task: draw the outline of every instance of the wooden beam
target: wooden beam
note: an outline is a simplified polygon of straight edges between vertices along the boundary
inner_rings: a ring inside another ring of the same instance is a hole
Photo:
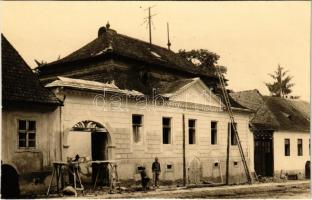
[[[230,128],[229,122],[227,126],[228,126],[227,142],[227,146],[226,159],[226,185],[230,184],[229,183],[229,162],[230,146],[230,132],[231,126]]]
[[[182,124],[183,128],[182,126],[183,138],[183,185],[186,186],[186,162],[185,147],[185,117],[183,113],[182,116]]]

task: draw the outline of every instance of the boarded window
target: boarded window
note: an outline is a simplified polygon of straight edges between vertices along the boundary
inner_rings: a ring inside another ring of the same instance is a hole
[[[302,139],[298,139],[297,142],[297,146],[298,156],[302,156],[303,154],[303,148]]]
[[[290,156],[290,139],[285,139],[284,144],[285,142],[284,146],[285,145],[284,149],[285,153],[285,156]]]
[[[228,130],[230,134],[229,133],[231,141],[231,145],[237,145],[237,141],[235,131],[232,125],[232,123],[228,123]],[[237,123],[234,123],[234,126],[237,131]]]
[[[18,123],[18,147],[21,148],[35,148],[36,146],[36,121],[30,120],[19,120]]]
[[[211,124],[211,144],[217,144],[217,123],[216,121],[212,121]]]
[[[142,140],[143,135],[142,131],[143,127],[143,116],[141,115],[132,115],[132,119],[133,135],[133,139],[134,143],[140,143]]]
[[[191,119],[188,120],[189,134],[189,144],[196,144],[196,121],[197,120]]]
[[[163,144],[171,144],[171,118],[164,117],[162,118],[163,134]]]

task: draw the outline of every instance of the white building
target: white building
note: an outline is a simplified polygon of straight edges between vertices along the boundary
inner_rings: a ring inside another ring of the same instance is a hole
[[[251,90],[234,93],[231,93],[231,96],[242,105],[254,111],[255,113],[251,120],[252,131],[254,132],[255,156],[254,162],[256,174],[264,176],[278,176],[289,175],[287,176],[295,175],[299,178],[310,177],[310,116],[309,112],[310,107],[309,103],[299,100],[288,99],[276,97],[263,96],[256,90]]]
[[[62,160],[77,154],[88,157],[93,160],[104,159],[119,160],[119,178],[123,180],[135,180],[139,178],[137,167],[144,164],[150,177],[152,163],[155,157],[159,158],[162,167],[161,180],[176,181],[181,180],[183,176],[182,163],[183,157],[182,150],[183,126],[182,117],[184,113],[185,120],[187,175],[191,183],[206,179],[216,182],[221,182],[221,178],[225,179],[225,165],[227,144],[228,124],[230,120],[221,100],[216,94],[220,94],[217,86],[219,82],[218,77],[207,69],[197,68],[190,62],[168,49],[120,34],[109,28],[101,27],[98,32],[98,37],[83,47],[61,59],[37,68],[41,79],[59,98],[64,100],[64,107],[62,111]],[[253,172],[253,137],[248,127],[250,111],[232,101],[238,129],[249,167]],[[234,137],[230,153],[230,170],[231,182],[246,182],[240,155]],[[90,131],[88,134],[77,131]]]

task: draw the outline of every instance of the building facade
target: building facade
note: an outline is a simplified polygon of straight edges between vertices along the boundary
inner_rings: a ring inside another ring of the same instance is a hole
[[[254,140],[255,151],[254,160],[255,170],[258,175],[267,176],[274,176],[281,177],[294,175],[300,179],[310,176],[310,124],[309,103],[299,100],[287,99],[276,97],[263,96],[256,90],[252,90],[250,91],[244,91],[235,93],[231,93],[231,96],[242,105],[254,111],[254,115],[251,120],[251,124],[254,135]]]
[[[3,197],[13,188],[12,181],[15,173],[19,175],[21,190],[23,190],[23,186],[28,187],[30,183],[34,183],[43,182],[46,176],[50,174],[51,162],[60,158],[60,149],[59,140],[60,130],[59,111],[61,103],[51,91],[42,86],[39,80],[15,49],[3,35],[1,35],[2,49],[2,136],[1,150],[2,172],[2,191]]]
[[[72,156],[78,152],[81,140],[89,142],[81,153],[92,159],[115,159],[120,161],[119,170],[120,178],[124,180],[134,180],[139,178],[137,167],[141,165],[145,165],[149,174],[154,157],[159,157],[162,167],[161,179],[173,181],[182,179],[182,132],[183,128],[182,115],[185,115],[185,122],[187,169],[190,181],[198,181],[205,177],[220,182],[225,175],[226,145],[229,118],[227,112],[225,112],[218,86],[218,77],[211,71],[196,67],[190,62],[168,49],[133,38],[118,33],[107,26],[99,29],[97,38],[71,54],[54,62],[40,66],[36,69],[42,82],[52,89],[59,98],[64,99],[64,108],[62,112],[63,142],[63,159]],[[248,123],[250,111],[231,100],[237,119],[237,126],[241,135],[243,147],[252,172],[252,135],[248,128]],[[103,134],[103,143],[98,145],[106,148],[105,152],[100,155],[94,154],[96,148],[91,145],[97,142],[96,137],[101,137],[70,131],[77,130],[76,126],[86,127],[80,130],[89,130],[87,126],[94,126],[110,134]],[[237,178],[232,182],[244,182],[243,169],[237,147],[233,144],[231,154],[231,174]],[[211,133],[215,135],[212,142]],[[157,104],[166,104],[161,107]]]
[[[118,160],[118,171],[119,177],[122,181],[137,180],[141,179],[137,168],[144,165],[150,178],[152,174],[151,167],[155,157],[159,158],[162,171],[160,177],[162,181],[176,182],[183,179],[183,124],[185,129],[186,157],[187,176],[189,183],[199,183],[204,180],[220,183],[225,180],[227,140],[230,119],[220,99],[212,93],[208,93],[207,88],[199,78],[192,79],[187,83],[177,88],[169,94],[157,95],[153,100],[139,92],[119,89],[113,84],[106,84],[78,79],[59,77],[59,79],[47,85],[62,99],[65,99],[62,112],[63,142],[62,158],[65,162],[68,157],[73,157],[77,154],[81,157],[85,157],[89,160]],[[250,111],[242,108],[234,108],[237,127],[248,164],[252,172],[253,148],[253,136],[248,127]],[[231,137],[230,154],[230,183],[241,183],[246,181],[241,159],[235,139]],[[91,131],[89,127],[97,127]],[[185,118],[183,123],[183,114]]]

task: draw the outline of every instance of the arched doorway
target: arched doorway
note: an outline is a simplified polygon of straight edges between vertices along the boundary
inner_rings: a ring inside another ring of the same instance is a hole
[[[2,164],[1,167],[1,197],[6,199],[9,198],[19,198],[20,193],[19,182],[19,176],[17,172],[13,166],[6,164]]]
[[[310,161],[307,161],[305,165],[305,177],[306,179],[310,179]]]
[[[111,159],[110,157],[110,153],[108,148],[111,144],[111,140],[110,135],[107,129],[101,124],[97,122],[89,120],[84,120],[86,121],[81,121],[75,124],[70,130],[67,139],[68,148],[67,153],[67,159],[74,158],[78,154],[80,158],[93,161],[100,160],[107,160]],[[81,166],[81,170],[83,174],[90,177],[90,181],[94,182],[96,175],[98,170],[97,165],[93,164],[87,166],[90,168],[82,167]],[[109,183],[108,176],[109,171],[106,169],[101,174],[100,180],[101,180],[100,184],[105,185]]]

